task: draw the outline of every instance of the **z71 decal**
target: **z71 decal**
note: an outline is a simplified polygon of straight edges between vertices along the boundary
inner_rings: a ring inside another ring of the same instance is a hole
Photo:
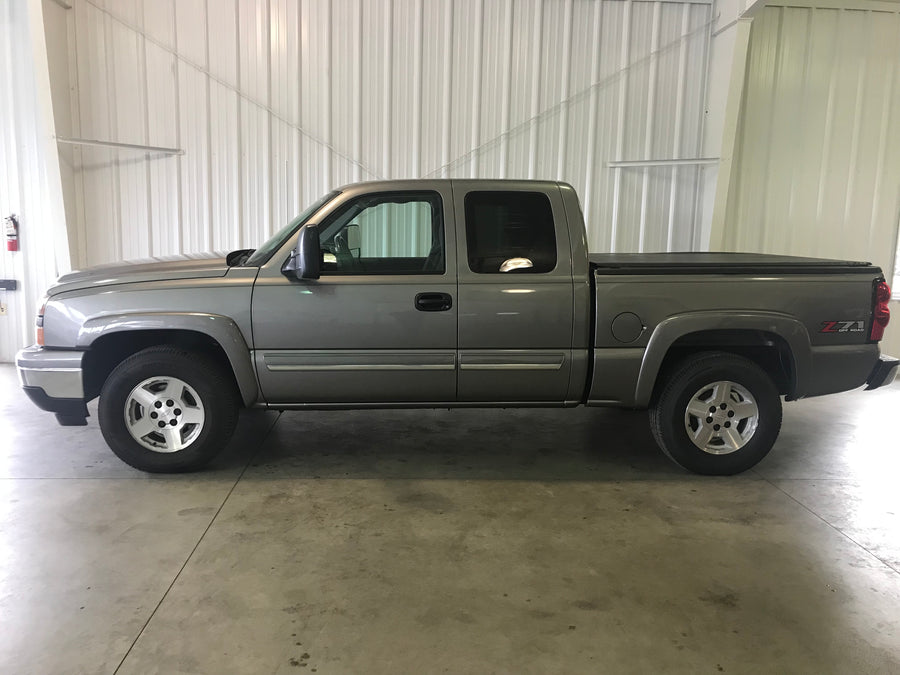
[[[822,333],[835,333],[858,332],[865,332],[865,321],[861,320],[857,320],[855,321],[826,321],[822,322],[822,327],[819,332]]]

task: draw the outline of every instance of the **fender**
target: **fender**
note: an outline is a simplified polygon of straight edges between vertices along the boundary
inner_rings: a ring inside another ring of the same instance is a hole
[[[811,369],[811,347],[807,329],[801,322],[791,316],[775,312],[755,311],[730,311],[716,310],[681,314],[669,317],[657,325],[652,333],[643,357],[635,390],[636,405],[643,407],[648,405],[663,361],[671,346],[680,338],[693,333],[709,330],[757,330],[775,334],[787,342],[793,357],[795,377],[789,396],[794,397],[808,380]]]
[[[140,312],[106,315],[92,318],[85,321],[80,328],[76,340],[76,348],[87,349],[99,337],[113,333],[152,330],[180,330],[196,332],[210,337],[221,346],[228,359],[236,379],[244,404],[248,406],[257,401],[259,390],[248,347],[239,327],[231,318],[214,314],[190,312]]]

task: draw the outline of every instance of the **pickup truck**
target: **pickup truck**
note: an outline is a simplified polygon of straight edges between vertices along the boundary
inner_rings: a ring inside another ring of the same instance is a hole
[[[64,275],[49,291],[37,318],[37,344],[17,354],[19,379],[30,398],[65,425],[86,425],[87,402],[99,396],[99,426],[112,451],[128,464],[151,473],[195,470],[214,458],[233,433],[239,408],[300,409],[556,406],[609,406],[648,409],[652,433],[662,450],[685,469],[704,474],[731,475],[755,466],[772,448],[782,423],[782,402],[892,382],[899,361],[880,356],[878,343],[888,322],[890,291],[879,268],[866,263],[739,253],[588,254],[583,216],[575,190],[567,184],[547,181],[405,180],[354,184],[328,193],[257,249],[231,252],[227,257],[106,266]]]

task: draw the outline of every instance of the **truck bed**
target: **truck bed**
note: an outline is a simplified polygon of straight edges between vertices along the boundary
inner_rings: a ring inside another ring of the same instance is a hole
[[[603,274],[732,274],[738,275],[755,274],[841,274],[856,273],[865,274],[871,272],[871,263],[778,255],[745,253],[711,252],[679,252],[675,253],[606,253],[589,255],[591,271]]]

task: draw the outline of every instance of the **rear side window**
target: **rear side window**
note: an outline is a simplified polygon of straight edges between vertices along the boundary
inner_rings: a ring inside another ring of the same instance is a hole
[[[469,192],[465,199],[466,230],[469,268],[474,272],[482,274],[523,273],[544,273],[552,271],[556,267],[557,257],[555,230],[550,202],[546,194],[530,192]]]

